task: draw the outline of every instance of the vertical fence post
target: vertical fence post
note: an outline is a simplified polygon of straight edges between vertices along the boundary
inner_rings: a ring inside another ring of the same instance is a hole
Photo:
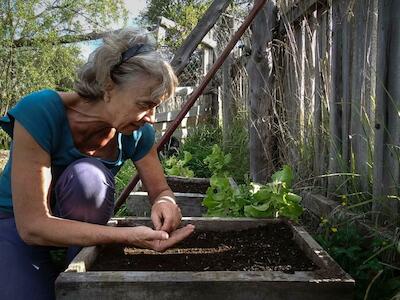
[[[273,123],[272,104],[274,97],[273,91],[275,87],[273,79],[271,62],[272,55],[268,55],[272,50],[267,43],[272,40],[272,30],[276,26],[277,10],[275,1],[270,0],[264,7],[256,17],[252,26],[252,52],[250,60],[247,67],[250,85],[249,105],[250,109],[249,115],[250,119],[249,133],[250,139],[250,173],[253,181],[261,183],[265,182],[274,170],[273,150],[275,141],[271,127]]]

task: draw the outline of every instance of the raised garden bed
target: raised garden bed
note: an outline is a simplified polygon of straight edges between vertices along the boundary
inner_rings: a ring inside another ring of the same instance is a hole
[[[210,185],[210,181],[209,178],[189,178],[178,176],[166,176],[166,179],[168,184],[174,193],[175,192],[186,193],[190,193],[205,194],[207,190],[207,189]]]
[[[167,176],[166,178],[168,183],[175,195],[177,203],[181,209],[182,215],[185,216],[202,216],[207,211],[201,204],[205,196],[205,193],[210,184],[208,178],[188,178],[176,176]],[[141,189],[131,193],[126,201],[127,209],[130,215],[143,217],[150,216],[151,212],[151,207],[148,198],[147,192]]]
[[[185,218],[183,223],[191,223],[196,225],[196,231],[191,237],[163,253],[122,245],[112,245],[84,248],[69,266],[65,272],[61,273],[56,282],[57,299],[114,299],[120,297],[127,299],[277,299],[352,299],[354,282],[303,229],[283,220],[257,219]],[[113,220],[114,226],[152,225],[148,218],[123,218]]]

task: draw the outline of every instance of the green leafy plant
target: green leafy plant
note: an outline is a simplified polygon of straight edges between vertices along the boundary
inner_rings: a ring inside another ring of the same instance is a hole
[[[176,156],[172,156],[164,160],[163,163],[164,168],[166,175],[173,176],[193,177],[195,173],[186,166],[189,161],[191,161],[192,157],[191,153],[184,151],[184,155],[183,159],[180,159]]]
[[[315,238],[340,266],[354,278],[356,282],[356,295],[355,299],[366,299],[370,300],[374,299],[378,300],[391,299],[394,295],[400,291],[400,274],[399,269],[381,261],[382,254],[395,250],[395,243],[385,240],[379,236],[371,237],[361,233],[353,223],[346,223],[342,225],[333,224],[326,219],[323,219],[320,226],[322,232],[315,236]]]
[[[240,185],[236,188],[232,187],[229,178],[228,166],[231,160],[230,154],[224,154],[219,145],[214,145],[212,152],[204,161],[213,173],[210,180],[210,186],[207,191],[203,204],[208,210],[208,215],[213,216],[252,217],[258,218],[263,217],[285,217],[297,221],[303,210],[300,205],[301,197],[295,194],[291,190],[291,186],[293,179],[293,173],[291,168],[286,165],[279,171],[272,175],[272,182],[262,185],[252,183],[248,183]]]
[[[180,151],[178,158],[182,159],[184,155],[184,151],[189,151],[192,155],[192,159],[187,163],[187,167],[194,171],[196,177],[210,178],[212,174],[204,161],[205,158],[212,153],[212,148],[214,144],[218,144],[222,139],[222,132],[220,126],[203,125],[199,125],[194,131],[190,133],[181,146]]]
[[[115,186],[116,196],[120,195],[121,193],[124,189],[129,183],[132,179],[136,172],[136,169],[134,165],[131,160],[127,160],[123,165],[115,177]]]

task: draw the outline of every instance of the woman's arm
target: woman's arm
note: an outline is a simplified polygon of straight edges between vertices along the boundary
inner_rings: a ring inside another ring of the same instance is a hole
[[[152,205],[152,212],[151,216],[156,229],[171,232],[179,226],[182,216],[179,208],[176,204],[174,195],[167,183],[165,177],[162,167],[158,158],[156,145],[155,144],[148,154],[140,160],[135,162],[136,167],[139,173],[141,179],[148,192],[149,198]]]
[[[51,163],[49,154],[41,148],[28,132],[15,120],[13,143],[12,172],[12,188],[14,212],[18,232],[23,240],[28,244],[62,246],[76,245],[85,246],[98,244],[119,243],[132,244],[161,251],[171,246],[191,233],[190,228],[171,235],[169,239],[166,232],[153,230],[144,226],[119,228],[92,224],[71,220],[63,219],[52,216],[49,207],[51,173],[50,169]]]

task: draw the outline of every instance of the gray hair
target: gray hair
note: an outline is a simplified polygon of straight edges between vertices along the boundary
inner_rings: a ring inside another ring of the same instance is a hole
[[[153,77],[161,83],[152,93],[152,98],[165,100],[173,96],[178,82],[173,70],[169,63],[163,60],[159,53],[153,51],[140,53],[121,63],[121,55],[128,49],[138,44],[143,44],[154,48],[154,40],[148,34],[144,34],[130,28],[126,28],[117,32],[109,34],[103,38],[103,44],[90,54],[88,62],[82,66],[77,75],[78,78],[74,85],[74,90],[81,96],[90,100],[98,100],[103,98],[107,85],[111,82],[117,85],[123,86],[129,83],[139,75],[147,74]]]

